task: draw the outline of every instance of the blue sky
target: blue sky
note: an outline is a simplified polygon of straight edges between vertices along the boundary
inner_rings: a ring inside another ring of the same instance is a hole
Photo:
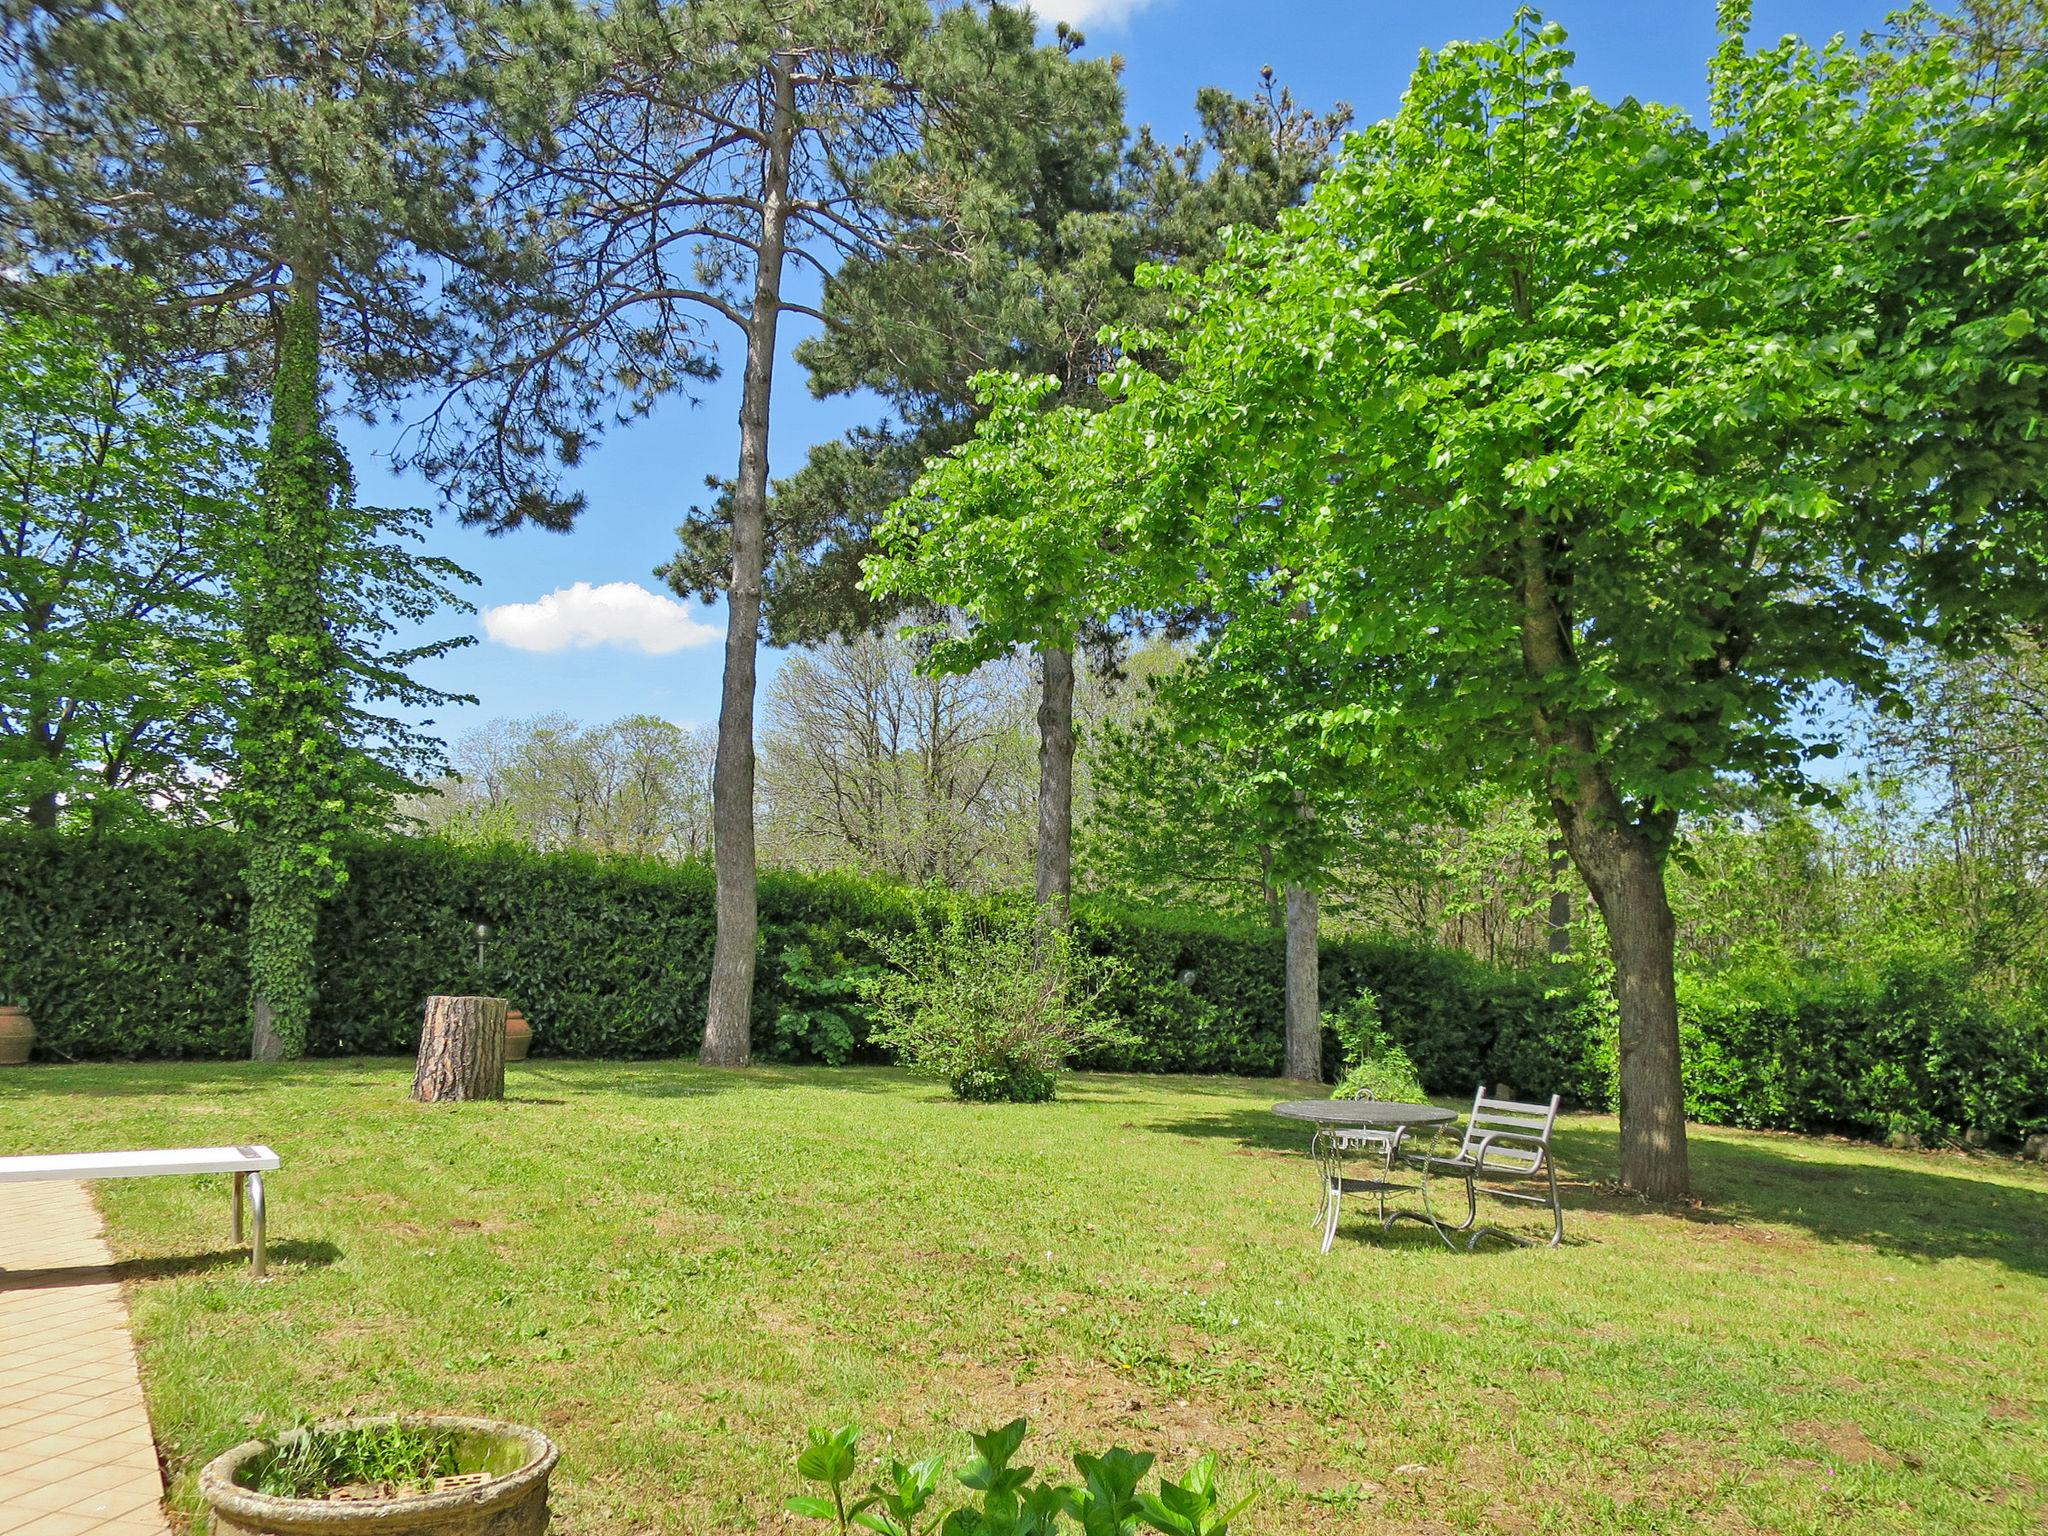
[[[649,419],[609,437],[577,475],[589,509],[569,535],[525,531],[494,538],[437,518],[430,544],[478,574],[478,616],[451,616],[442,633],[468,628],[480,642],[432,666],[426,680],[480,701],[439,715],[437,730],[449,739],[489,718],[556,712],[594,723],[642,711],[689,723],[710,723],[717,714],[724,620],[721,610],[673,604],[651,572],[674,548],[674,529],[712,475],[731,475],[737,450],[738,333],[727,332],[724,377],[693,402],[673,401]],[[1209,83],[1249,93],[1266,63],[1305,105],[1348,101],[1362,123],[1392,112],[1419,50],[1453,39],[1503,32],[1515,6],[1505,0],[1041,0],[1040,15],[1079,23],[1093,52],[1123,57],[1130,118],[1175,136],[1191,127],[1194,92]],[[1704,111],[1704,65],[1715,44],[1713,0],[1554,0],[1545,13],[1569,29],[1582,81],[1610,98],[1628,94]],[[786,350],[778,368],[771,461],[778,474],[801,463],[808,447],[876,414],[871,400],[814,401]],[[1884,0],[1756,0],[1756,34],[1858,35],[1891,8]],[[359,428],[348,435],[365,502],[432,504],[432,491],[379,470],[388,435]],[[785,341],[794,344],[806,327],[785,323]],[[764,688],[777,658],[763,653]]]

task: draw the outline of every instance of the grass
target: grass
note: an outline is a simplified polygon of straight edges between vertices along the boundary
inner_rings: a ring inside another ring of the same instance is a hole
[[[1270,1483],[1247,1523],[1251,1532],[1498,1531],[2034,1532],[2048,1521],[2048,1181],[2011,1161],[1724,1131],[1695,1132],[1696,1208],[1651,1210],[1612,1192],[1613,1121],[1574,1116],[1560,1133],[1572,1239],[1565,1250],[1449,1253],[1419,1226],[1367,1242],[1357,1221],[1319,1258],[1300,1132],[1267,1112],[1283,1085],[1237,1080],[1080,1076],[1049,1106],[969,1107],[889,1070],[705,1072],[683,1064],[524,1063],[504,1104],[425,1108],[406,1101],[409,1063],[355,1061],[282,1067],[179,1065],[30,1068],[0,1081],[0,1152],[268,1141],[285,1159],[271,1186],[274,1282],[253,1289],[227,1241],[225,1180],[127,1180],[97,1186],[131,1295],[152,1419],[185,1516],[203,1460],[261,1428],[352,1410],[485,1412],[541,1426],[561,1443],[556,1529],[565,1536],[780,1531],[804,1426],[860,1418],[867,1449],[964,1456],[964,1430],[1028,1413],[1038,1462],[1120,1441],[1178,1468],[1206,1447],[1222,1452],[1226,1486]]]

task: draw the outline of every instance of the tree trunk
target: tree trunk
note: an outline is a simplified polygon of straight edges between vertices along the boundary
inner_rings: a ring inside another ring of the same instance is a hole
[[[1675,923],[1665,891],[1661,863],[1650,840],[1634,830],[1583,826],[1567,830],[1567,842],[1604,918],[1615,971],[1619,1014],[1621,1179],[1627,1187],[1653,1199],[1679,1199],[1689,1194],[1689,1170],[1675,990]]]
[[[1274,857],[1271,845],[1261,844],[1258,849],[1261,894],[1268,926],[1275,928],[1282,928],[1281,895],[1272,878]]]
[[[497,997],[435,995],[427,999],[411,1098],[426,1103],[489,1099],[504,1098],[506,999]]]
[[[240,814],[246,847],[252,1060],[272,1060],[304,1054],[314,991],[314,935],[319,913],[313,848],[321,842],[324,805],[334,786],[316,771],[324,759],[309,738],[332,724],[323,583],[334,470],[322,435],[320,295],[324,266],[316,257],[294,263],[291,290],[279,314],[267,453],[261,473],[263,568],[244,597],[242,644],[252,683],[237,733]]]
[[[1040,733],[1037,836],[1035,859],[1035,892],[1038,905],[1052,921],[1064,926],[1069,916],[1072,881],[1072,815],[1074,744],[1073,707],[1074,687],[1074,658],[1071,648],[1050,646],[1041,648],[1042,684],[1037,720]]]
[[[778,53],[769,62],[774,102],[762,196],[755,290],[746,333],[746,358],[740,413],[740,456],[733,500],[732,559],[723,683],[713,787],[713,846],[716,883],[716,933],[700,1062],[708,1066],[744,1066],[750,1058],[751,1006],[758,934],[754,798],[755,780],[754,715],[768,489],[770,408],[776,351],[796,107],[792,57]]]
[[[1664,885],[1663,858],[1676,827],[1675,813],[1653,809],[1633,818],[1601,760],[1597,734],[1586,720],[1563,710],[1551,714],[1539,707],[1533,715],[1533,739],[1551,767],[1550,799],[1565,845],[1605,918],[1616,974],[1620,1061],[1620,1164],[1623,1185],[1654,1200],[1682,1199],[1690,1190],[1675,989],[1675,926]],[[1543,538],[1532,531],[1519,540],[1521,637],[1525,668],[1532,681],[1552,683],[1577,671],[1571,627],[1545,565]]]
[[[1286,888],[1285,1033],[1285,1076],[1290,1079],[1316,1083],[1323,1080],[1319,985],[1319,893],[1310,887],[1290,883]]]
[[[1563,840],[1557,836],[1546,840],[1546,850],[1552,887],[1548,903],[1547,926],[1548,951],[1553,958],[1562,958],[1569,955],[1571,948],[1572,899],[1564,881],[1569,871],[1569,861]]]

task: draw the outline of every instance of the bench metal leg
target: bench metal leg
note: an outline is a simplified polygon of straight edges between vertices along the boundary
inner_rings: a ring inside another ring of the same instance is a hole
[[[252,1220],[251,1263],[251,1277],[259,1281],[265,1277],[266,1245],[266,1209],[262,1173],[252,1172],[247,1175]],[[237,1215],[239,1219],[241,1202],[237,1201]]]
[[[231,1223],[232,1241],[239,1246],[244,1240],[244,1188],[245,1174],[235,1172],[231,1177],[231,1206],[232,1218]]]

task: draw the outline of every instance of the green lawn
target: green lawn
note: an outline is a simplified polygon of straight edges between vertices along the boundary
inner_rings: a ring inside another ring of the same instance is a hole
[[[2048,1516],[2048,1178],[2003,1158],[1907,1153],[1802,1138],[1696,1131],[1697,1209],[1649,1210],[1612,1192],[1613,1121],[1573,1117],[1560,1135],[1572,1239],[1564,1250],[1449,1253],[1419,1226],[1371,1242],[1350,1222],[1331,1256],[1318,1257],[1300,1131],[1266,1112],[1283,1085],[1239,1080],[1081,1076],[1047,1107],[967,1107],[891,1070],[761,1070],[721,1075],[678,1064],[515,1064],[507,1103],[425,1109],[407,1101],[409,1063],[378,1060],[295,1066],[35,1067],[0,1079],[0,1152],[267,1141],[285,1158],[272,1187],[274,1281],[253,1289],[226,1241],[225,1181],[149,1179],[97,1187],[131,1291],[153,1421],[185,1511],[198,1466],[221,1448],[301,1411],[451,1408],[538,1423],[562,1444],[557,1528],[568,1536],[785,1530],[790,1454],[806,1424],[862,1419],[870,1447],[965,1452],[961,1428],[1030,1415],[1038,1461],[1117,1440],[1175,1464],[1215,1447],[1233,1484],[1268,1483],[1250,1531],[2040,1531]]]

